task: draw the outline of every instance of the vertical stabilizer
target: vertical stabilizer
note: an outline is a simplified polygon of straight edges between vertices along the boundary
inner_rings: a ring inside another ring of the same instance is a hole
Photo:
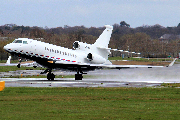
[[[107,25],[105,25],[106,28],[96,41],[94,44],[96,47],[104,48],[108,48],[108,46],[111,36],[113,28],[113,26]]]
[[[97,48],[96,49],[95,53],[101,56],[107,60],[108,58],[109,53],[110,55],[110,49],[108,47],[112,32],[113,28],[113,26],[107,25],[105,25],[106,28],[96,41],[96,42],[92,45]]]

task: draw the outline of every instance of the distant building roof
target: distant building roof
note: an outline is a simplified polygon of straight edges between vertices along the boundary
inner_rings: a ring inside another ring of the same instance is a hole
[[[165,34],[161,36],[160,39],[169,39],[171,35],[172,34]]]
[[[163,35],[158,39],[165,40],[176,39],[180,39],[180,35],[169,34],[165,34]]]

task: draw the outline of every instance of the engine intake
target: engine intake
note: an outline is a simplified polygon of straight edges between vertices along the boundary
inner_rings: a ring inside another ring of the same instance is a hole
[[[92,54],[90,52],[87,56],[87,59],[90,61],[94,60],[93,59]]]
[[[92,54],[93,53],[88,53],[87,57],[87,61],[88,60],[93,63],[96,64],[102,64],[106,62],[106,59],[99,55],[94,53]]]
[[[77,43],[79,42],[74,42],[73,45],[74,50],[75,49],[80,47],[81,46]]]
[[[73,44],[73,48],[76,49],[77,49],[81,50],[86,51],[91,49],[92,45],[85,43],[77,41],[76,40]]]

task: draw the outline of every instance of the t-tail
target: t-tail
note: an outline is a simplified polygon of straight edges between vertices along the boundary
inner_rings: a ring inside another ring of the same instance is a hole
[[[82,51],[87,54],[87,55],[86,59],[90,61],[91,63],[100,64],[111,64],[108,59],[108,55],[110,54],[110,50],[112,49],[108,48],[108,47],[112,32],[113,28],[113,26],[107,25],[105,25],[106,28],[96,41],[94,44],[89,44],[77,41],[76,40],[73,44],[73,47],[74,49]]]
[[[107,25],[105,25],[106,28],[96,41],[94,44],[96,47],[103,48],[108,48],[108,46],[111,36],[113,28],[113,26]]]
[[[105,25],[106,28],[96,41],[94,44],[94,45],[97,49],[97,54],[101,56],[107,60],[106,64],[107,63],[108,64],[110,64],[108,60],[106,59],[108,59],[108,55],[110,54],[110,48],[108,48],[109,43],[111,36],[113,28],[113,26],[107,25]]]

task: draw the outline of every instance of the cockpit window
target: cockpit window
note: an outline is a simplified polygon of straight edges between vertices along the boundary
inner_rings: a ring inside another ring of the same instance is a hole
[[[13,43],[22,43],[22,40],[14,40]]]
[[[23,44],[28,44],[27,41],[23,41]]]
[[[17,41],[15,40],[11,43],[15,43]]]

